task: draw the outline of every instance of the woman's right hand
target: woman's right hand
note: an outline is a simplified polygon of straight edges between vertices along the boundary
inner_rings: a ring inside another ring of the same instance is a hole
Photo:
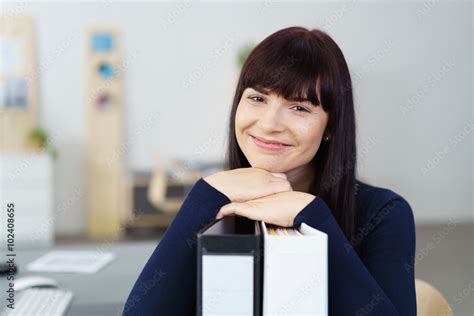
[[[274,194],[279,192],[292,191],[291,185],[284,173],[272,173],[260,168],[250,167],[246,168],[240,168],[231,170],[221,171],[203,178],[206,182],[225,195],[233,202],[243,202]]]

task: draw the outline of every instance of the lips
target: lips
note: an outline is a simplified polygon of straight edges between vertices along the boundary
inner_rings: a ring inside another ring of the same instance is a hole
[[[257,137],[253,137],[255,136],[249,134],[252,138],[253,141],[256,146],[264,150],[267,150],[273,152],[278,151],[285,150],[293,146],[290,145],[270,140],[263,138]]]
[[[288,146],[292,146],[288,144],[275,141],[268,140],[264,138],[258,137],[251,135],[250,136],[259,141],[266,144],[271,145]]]

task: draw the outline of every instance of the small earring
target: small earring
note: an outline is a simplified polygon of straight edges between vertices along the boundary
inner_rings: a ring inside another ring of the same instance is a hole
[[[324,141],[328,142],[329,140],[329,136],[326,136],[324,139]]]

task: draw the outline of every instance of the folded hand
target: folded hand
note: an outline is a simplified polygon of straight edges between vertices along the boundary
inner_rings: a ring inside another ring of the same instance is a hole
[[[286,191],[251,200],[244,202],[233,202],[221,207],[216,217],[218,219],[227,216],[238,215],[246,217],[253,220],[263,221],[266,223],[277,225],[283,227],[292,227],[296,215],[308,205],[315,197],[314,195],[308,193],[296,191]]]

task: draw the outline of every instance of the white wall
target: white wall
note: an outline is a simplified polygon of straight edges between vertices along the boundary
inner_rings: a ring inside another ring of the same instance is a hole
[[[151,167],[153,153],[159,151],[163,158],[210,159],[223,159],[228,114],[238,74],[236,63],[236,50],[249,41],[257,42],[280,28],[295,25],[326,30],[342,48],[353,75],[358,126],[360,177],[376,185],[390,188],[404,196],[413,207],[417,223],[431,221],[446,222],[450,217],[473,220],[473,178],[472,49],[472,3],[439,1],[384,3],[367,2],[329,3],[277,3],[273,1],[217,4],[189,2],[163,3],[134,3],[102,1],[95,3],[5,3],[4,9],[9,14],[26,13],[36,17],[40,71],[40,88],[41,124],[58,134],[55,141],[61,155],[56,165],[56,196],[57,234],[79,234],[84,228],[84,150],[85,146],[84,77],[84,52],[83,31],[88,23],[107,22],[117,25],[123,31],[125,70],[126,126],[129,146],[128,165],[130,169],[147,169]],[[158,120],[149,128],[147,120],[157,116]],[[459,137],[457,145],[451,144],[454,136]],[[189,79],[192,74],[199,79],[194,82]],[[441,152],[446,145],[449,153]]]

